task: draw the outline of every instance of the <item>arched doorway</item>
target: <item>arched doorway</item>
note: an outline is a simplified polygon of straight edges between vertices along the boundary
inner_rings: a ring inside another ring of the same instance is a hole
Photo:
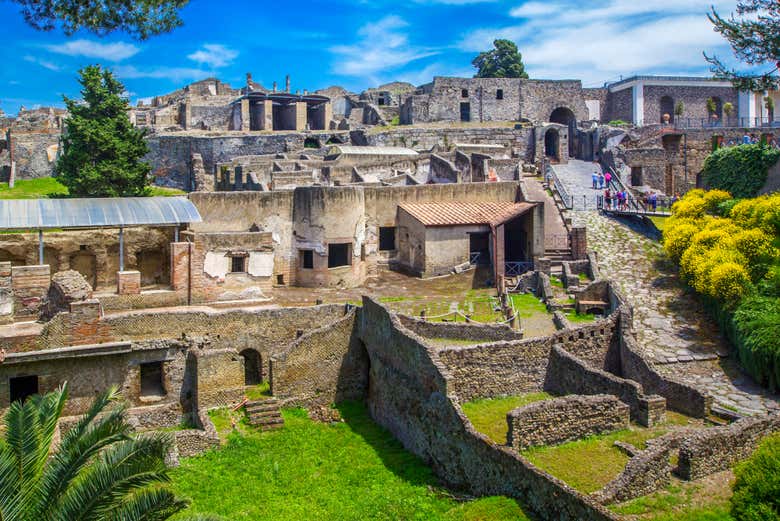
[[[262,371],[261,358],[259,353],[253,349],[245,349],[239,353],[244,361],[244,384],[248,386],[251,385],[256,385],[262,382]]]
[[[560,161],[560,136],[558,130],[554,128],[549,128],[545,134],[545,156],[554,161]]]
[[[674,99],[670,96],[664,96],[660,98],[659,109],[659,113],[660,123],[664,123],[664,115],[668,114],[670,123],[674,123],[674,112],[675,104]]]
[[[576,129],[577,124],[575,115],[573,111],[566,107],[557,107],[551,114],[549,120],[552,123],[557,123],[568,127],[569,157],[573,158],[577,156],[576,151],[576,144],[577,140]]]

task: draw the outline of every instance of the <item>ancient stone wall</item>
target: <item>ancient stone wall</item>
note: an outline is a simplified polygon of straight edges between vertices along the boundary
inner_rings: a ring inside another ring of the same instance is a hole
[[[671,446],[667,444],[655,444],[640,452],[631,458],[622,472],[600,490],[593,495],[595,499],[604,504],[626,501],[652,493],[669,484],[671,480],[672,468],[670,461]]]
[[[581,81],[577,80],[523,80],[520,87],[521,97],[521,107],[520,112],[522,118],[538,122],[549,122],[552,114],[557,108],[565,108],[571,110],[578,121],[584,121],[589,119],[589,113],[587,109]]]
[[[559,444],[592,435],[605,433],[628,428],[629,424],[629,407],[615,396],[602,394],[585,396],[572,395],[538,402],[514,409],[507,414],[508,431],[507,444],[518,451],[529,447]]]
[[[684,112],[682,116],[670,115],[674,119],[681,120],[691,119],[699,126],[703,121],[705,125],[711,118],[707,108],[707,100],[711,97],[720,99],[720,109],[719,119],[723,119],[722,105],[728,102],[734,106],[735,115],[738,108],[738,91],[731,87],[706,87],[660,86],[645,85],[644,90],[644,125],[661,124],[663,114],[660,100],[665,97],[671,98],[672,102],[670,106],[675,107],[681,100],[684,105]]]
[[[610,92],[607,98],[606,111],[602,115],[602,121],[607,122],[619,120],[629,123],[633,123],[633,100],[632,89],[628,88],[615,92]]]
[[[780,431],[780,415],[775,414],[770,416],[759,418],[745,418],[727,426],[715,427],[698,431],[683,441],[680,447],[678,465],[678,473],[683,479],[693,480],[730,468],[737,462],[749,457],[763,437],[774,432]]]
[[[34,320],[38,317],[40,310],[43,305],[50,286],[50,269],[48,265],[40,266],[15,266],[11,268],[11,280],[14,303],[14,316],[16,320],[30,319]]]
[[[436,322],[400,315],[398,317],[403,326],[418,335],[425,338],[442,338],[464,340],[472,340],[488,342],[522,340],[522,333],[505,324],[501,325],[445,322]]]
[[[56,159],[58,155],[60,135],[59,129],[48,132],[11,132],[14,160],[16,165],[15,180],[25,180],[53,176]],[[1,176],[5,172],[10,172],[10,154],[6,153],[0,154],[0,177],[7,182],[7,175]]]
[[[368,373],[369,367],[368,356],[364,345],[355,335],[356,312],[354,309],[344,317],[331,324],[306,333],[271,359],[271,389],[274,397],[283,401],[286,406],[296,405],[310,407],[316,405],[327,405],[347,400],[358,400],[364,397],[368,388]]]

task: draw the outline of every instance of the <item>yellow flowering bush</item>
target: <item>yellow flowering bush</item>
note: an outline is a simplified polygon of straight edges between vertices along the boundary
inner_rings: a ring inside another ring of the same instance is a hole
[[[721,190],[710,190],[703,193],[703,198],[705,203],[706,211],[710,212],[714,212],[717,208],[719,204],[732,199],[732,195],[728,192]]]
[[[739,202],[732,209],[729,216],[737,225],[746,228],[760,228],[765,232],[772,235],[780,235],[780,193],[771,194],[752,199],[747,199]]]
[[[692,238],[701,228],[692,220],[682,220],[671,219],[664,232],[664,248],[666,252],[674,261],[679,262],[682,255],[688,248]]]
[[[709,275],[709,282],[708,287],[711,297],[723,300],[730,303],[734,303],[741,299],[747,292],[751,284],[751,281],[747,271],[743,266],[734,262],[720,263],[713,267]]]

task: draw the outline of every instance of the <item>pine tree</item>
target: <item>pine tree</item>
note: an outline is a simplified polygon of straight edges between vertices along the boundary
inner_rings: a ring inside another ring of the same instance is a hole
[[[129,107],[127,99],[123,97],[124,87],[110,71],[95,65],[81,69],[79,82],[82,86],[82,100],[64,99],[70,116],[65,120],[65,129],[62,139],[62,152],[56,164],[56,170],[59,179],[68,189],[71,196],[105,197],[142,196],[148,193],[150,165],[142,160],[149,150],[144,139],[145,132],[133,126],[127,114]]]
[[[730,80],[739,90],[760,91],[777,89],[780,82],[777,72],[780,65],[780,3],[776,0],[740,0],[737,5],[736,17],[733,15],[727,19],[722,17],[713,9],[708,16],[716,31],[722,34],[731,45],[736,57],[752,68],[769,66],[771,69],[759,74],[752,72],[741,72],[728,68],[718,57],[705,55],[705,59],[712,65],[711,69],[717,78]]]
[[[480,53],[472,62],[472,65],[479,70],[475,75],[476,78],[528,78],[522,60],[522,56],[514,42],[504,39],[498,39],[494,41],[494,49],[489,51]]]

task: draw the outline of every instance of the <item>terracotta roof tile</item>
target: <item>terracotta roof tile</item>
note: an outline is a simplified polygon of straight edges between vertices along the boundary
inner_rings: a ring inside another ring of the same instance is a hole
[[[482,224],[495,226],[506,222],[528,211],[537,204],[525,202],[518,203],[506,202],[470,202],[454,201],[452,202],[417,203],[403,203],[398,206],[426,226],[478,225]]]

